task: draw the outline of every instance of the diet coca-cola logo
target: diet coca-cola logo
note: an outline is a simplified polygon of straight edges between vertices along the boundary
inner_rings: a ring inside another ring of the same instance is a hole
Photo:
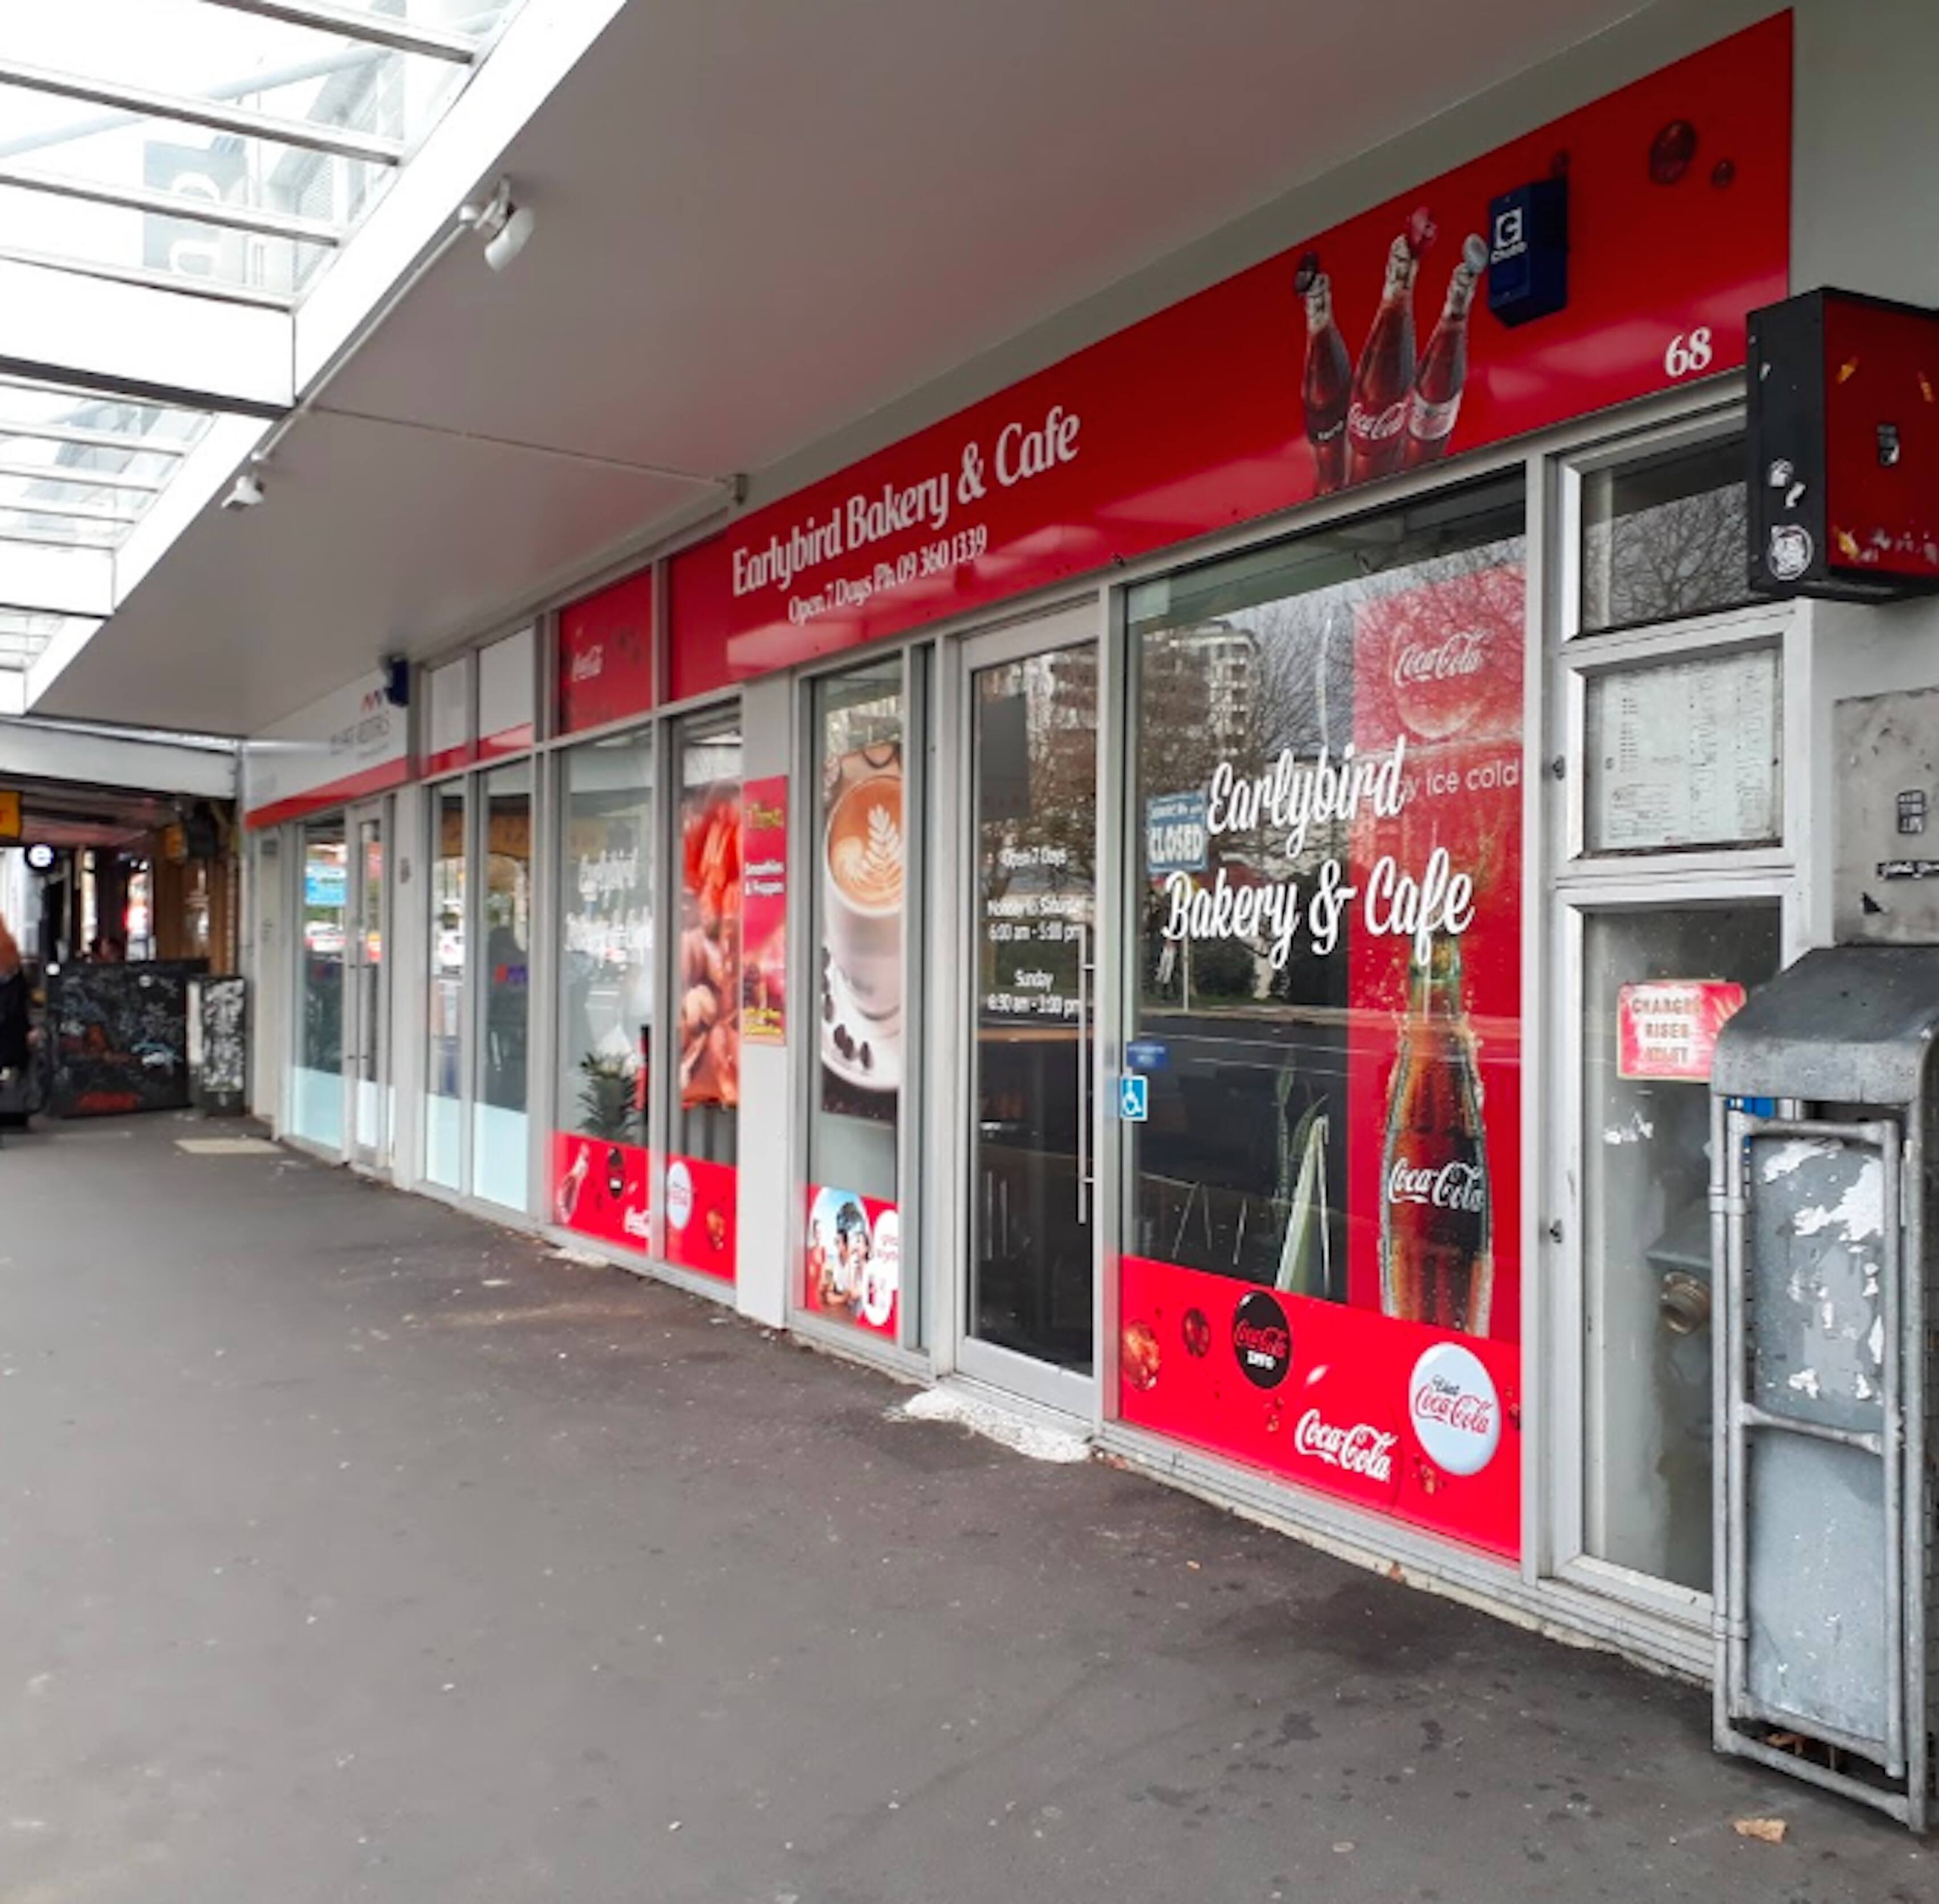
[[[1386,1192],[1390,1205],[1410,1204],[1465,1214],[1481,1214],[1487,1208],[1487,1182],[1483,1165],[1474,1162],[1453,1159],[1438,1167],[1413,1165],[1404,1156],[1396,1157],[1389,1171]]]
[[[1473,1351],[1456,1342],[1442,1342],[1426,1350],[1417,1360],[1408,1382],[1409,1416],[1423,1450],[1435,1464],[1450,1474],[1464,1476],[1478,1473],[1493,1457],[1501,1439],[1502,1412],[1497,1391],[1486,1368]]]
[[[1254,1385],[1264,1389],[1276,1387],[1285,1379],[1292,1363],[1292,1333],[1283,1310],[1270,1292],[1255,1289],[1240,1301],[1235,1312],[1232,1334],[1234,1351],[1241,1371]]]
[[[1428,682],[1455,680],[1481,673],[1487,659],[1488,633],[1482,629],[1457,630],[1439,641],[1404,641],[1396,644],[1390,671],[1393,684],[1396,688]]]
[[[1326,1421],[1317,1407],[1310,1407],[1301,1416],[1296,1426],[1293,1445],[1296,1452],[1314,1458],[1337,1469],[1383,1485],[1393,1479],[1393,1453],[1398,1436],[1362,1421],[1347,1427]]]

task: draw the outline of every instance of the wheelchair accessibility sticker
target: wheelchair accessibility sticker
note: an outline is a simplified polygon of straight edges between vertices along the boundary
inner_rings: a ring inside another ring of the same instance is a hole
[[[1148,1120],[1148,1079],[1142,1074],[1131,1074],[1121,1077],[1118,1082],[1119,1117],[1124,1121],[1143,1122]]]

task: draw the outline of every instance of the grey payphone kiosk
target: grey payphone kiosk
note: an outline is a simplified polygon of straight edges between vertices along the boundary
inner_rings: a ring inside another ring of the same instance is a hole
[[[1723,1031],[1712,1066],[1712,1211],[1718,1296],[1716,1325],[1716,1740],[1720,1749],[1754,1758],[1880,1807],[1922,1832],[1932,1800],[1932,1544],[1935,1491],[1925,1405],[1932,1384],[1927,1315],[1938,1315],[1928,1218],[1939,1082],[1939,947],[1858,945],[1811,952],[1756,995]]]
[[[1939,1449],[1930,1412],[1939,1390],[1939,1240],[1933,1234],[1939,1155],[1939,853],[1926,829],[1939,826],[1939,692],[1923,690],[1841,701],[1831,709],[1836,816],[1831,913],[1838,946],[1811,952],[1757,993],[1722,1031],[1712,1070],[1711,1210],[1715,1280],[1715,1731],[1718,1745],[1874,1805],[1922,1832],[1935,1815],[1934,1729],[1939,1723],[1939,1583],[1934,1574]]]

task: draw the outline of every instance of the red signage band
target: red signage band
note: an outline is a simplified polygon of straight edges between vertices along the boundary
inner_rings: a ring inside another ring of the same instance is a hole
[[[408,783],[411,777],[409,760],[400,757],[253,809],[245,816],[248,828],[256,830],[304,818],[315,812],[388,791]]]
[[[677,699],[977,608],[1348,488],[1743,366],[1749,312],[1788,290],[1791,108],[1790,15],[1752,27],[1207,289],[743,521],[671,562],[669,693]],[[1512,326],[1489,308],[1517,266],[1556,262],[1537,227],[1566,198],[1566,303]]]
[[[653,632],[653,572],[650,568],[561,611],[556,656],[558,724],[560,733],[578,733],[651,708],[654,704]]]

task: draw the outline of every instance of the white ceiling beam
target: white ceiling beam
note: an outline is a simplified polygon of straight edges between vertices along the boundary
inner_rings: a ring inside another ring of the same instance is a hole
[[[160,480],[131,477],[122,473],[95,470],[81,465],[0,461],[0,479],[12,479],[91,490],[107,490],[151,494],[159,492],[164,486]],[[13,433],[4,425],[0,425],[0,439]]]
[[[0,669],[0,715],[20,715],[26,711],[26,683],[25,675],[14,669]]]
[[[344,229],[336,224],[248,205],[201,198],[133,184],[73,177],[0,161],[0,187],[142,212],[170,218],[329,247],[341,244]]]
[[[379,164],[397,165],[403,160],[403,148],[400,141],[346,128],[265,113],[215,99],[113,83],[57,69],[42,68],[0,57],[0,84],[108,107],[144,117],[158,118]]]
[[[9,541],[0,543],[0,608],[104,620],[114,606],[113,552],[104,547],[78,546],[51,548]]]
[[[239,750],[231,745],[183,745],[144,734],[117,735],[99,727],[29,720],[0,724],[0,771],[14,775],[129,790],[223,799],[234,796]]]
[[[120,283],[40,266],[0,260],[0,373],[186,407],[274,416],[294,404],[291,318],[288,311],[187,297],[157,286]]]
[[[160,456],[179,460],[188,455],[190,445],[174,439],[131,438],[127,434],[72,425],[8,418],[5,391],[9,386],[0,382],[0,443],[20,438],[116,452]]]
[[[329,0],[205,0],[204,3],[296,25],[315,28],[391,50],[442,59],[457,63],[473,64],[479,55],[479,42],[472,36]]]

